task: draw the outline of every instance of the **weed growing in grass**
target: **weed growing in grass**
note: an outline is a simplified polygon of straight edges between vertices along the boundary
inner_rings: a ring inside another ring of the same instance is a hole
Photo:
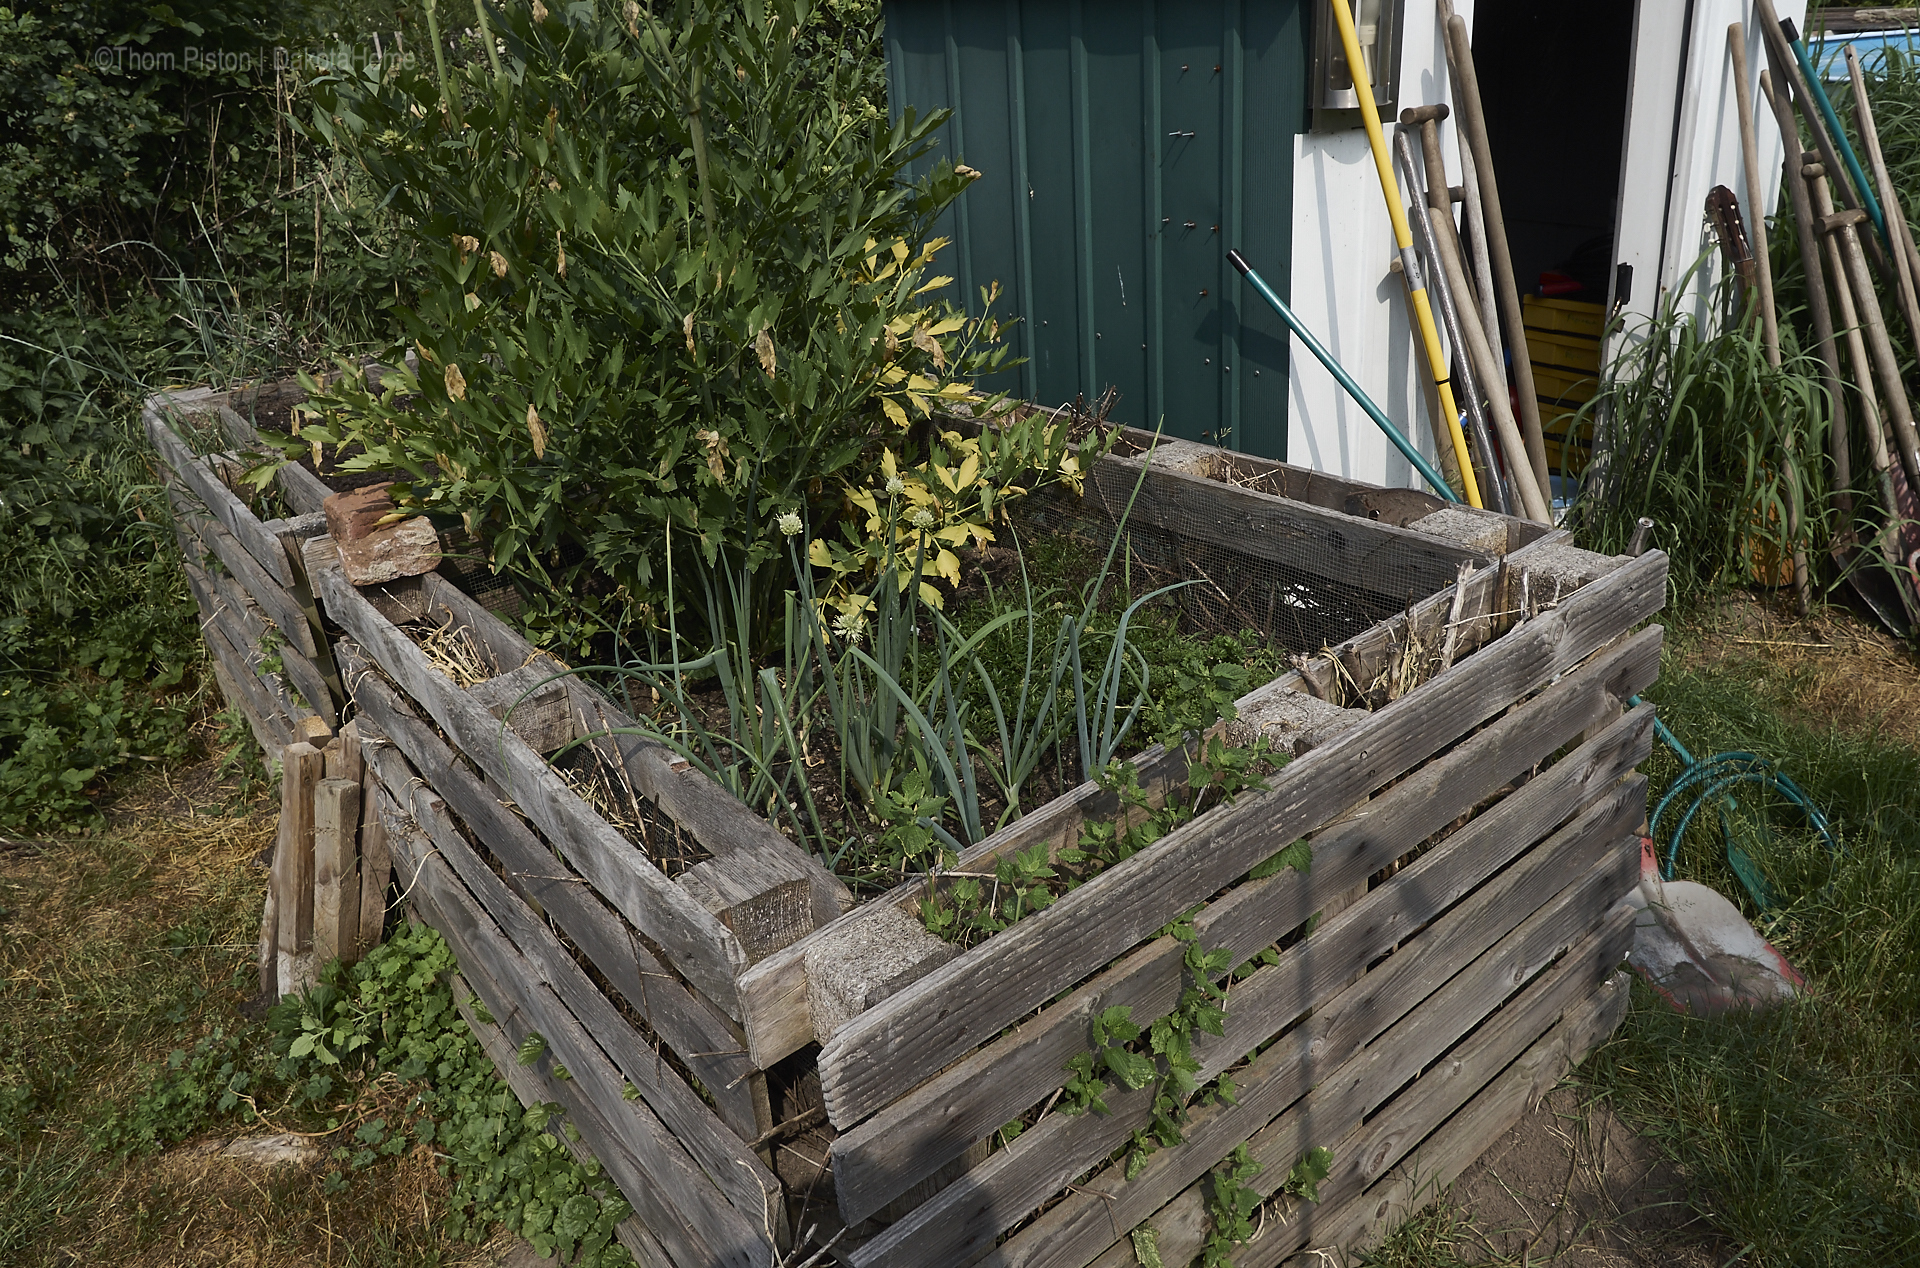
[[[1742,840],[1783,905],[1764,931],[1809,980],[1799,999],[1769,1012],[1702,1018],[1677,1015],[1641,988],[1619,1037],[1595,1055],[1588,1076],[1613,1089],[1624,1111],[1663,1144],[1701,1190],[1714,1220],[1760,1264],[1896,1263],[1920,1258],[1920,1006],[1920,753],[1905,745],[1795,720],[1794,683],[1753,656],[1689,665],[1690,634],[1672,636],[1661,682],[1651,691],[1668,723],[1695,752],[1742,748],[1763,754],[1790,773],[1831,816],[1844,850],[1835,858],[1784,815],[1773,833]],[[1678,870],[1744,902],[1744,894],[1720,853],[1718,836],[1702,828],[1684,843]],[[1656,789],[1678,772],[1672,755],[1657,750],[1649,769]]]
[[[448,1231],[475,1242],[497,1223],[527,1238],[539,1253],[604,1268],[629,1261],[612,1232],[631,1211],[596,1165],[577,1162],[554,1134],[557,1105],[520,1106],[458,1014],[445,977],[456,968],[451,952],[431,927],[410,924],[349,970],[335,964],[312,992],[283,999],[267,1015],[264,1038],[215,1029],[188,1048],[176,1049],[129,1106],[108,1116],[95,1131],[100,1144],[126,1153],[175,1143],[226,1119],[279,1126],[290,1116],[333,1137],[334,1187],[345,1185],[345,1174],[424,1145],[434,1150],[453,1183]],[[387,1114],[351,1113],[362,1100],[357,1080],[400,1084],[411,1090]],[[539,1056],[523,1047],[523,1062]]]

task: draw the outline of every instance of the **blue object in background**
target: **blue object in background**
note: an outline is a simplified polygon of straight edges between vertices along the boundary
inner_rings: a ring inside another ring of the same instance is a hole
[[[981,287],[1000,282],[999,313],[1022,318],[1011,340],[1026,364],[991,384],[1045,405],[1119,389],[1113,420],[1279,459],[1287,456],[1288,330],[1224,262],[1230,242],[1268,263],[1281,283],[1290,276],[1295,135],[1305,128],[1308,12],[1301,0],[1131,0],[1122,4],[1072,0],[887,0],[884,15],[892,110],[954,108],[937,153],[983,173],[935,228],[955,241],[938,263],[959,284],[955,299],[977,313]]]

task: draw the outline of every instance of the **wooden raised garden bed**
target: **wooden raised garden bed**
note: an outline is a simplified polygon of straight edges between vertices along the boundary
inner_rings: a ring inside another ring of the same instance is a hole
[[[1173,444],[1140,475],[1139,454],[1109,457],[1092,474],[1087,501],[1051,513],[1091,523],[1135,496],[1130,528],[1167,570],[1203,572],[1187,601],[1236,629],[1253,619],[1297,652],[1296,670],[1242,698],[1233,737],[1265,736],[1289,759],[1256,791],[1193,819],[1029,917],[963,951],[930,935],[919,920],[925,877],[859,904],[816,859],[637,728],[622,711],[439,574],[361,589],[348,584],[324,535],[301,542],[301,569],[324,616],[402,893],[456,950],[469,1020],[523,1100],[559,1102],[637,1212],[620,1235],[643,1265],[770,1264],[807,1245],[854,1265],[1134,1264],[1137,1230],[1170,1266],[1195,1257],[1219,1222],[1217,1169],[1244,1144],[1242,1180],[1266,1205],[1235,1263],[1275,1265],[1307,1249],[1358,1246],[1468,1164],[1621,1017],[1631,916],[1619,902],[1636,878],[1652,710],[1624,704],[1656,678],[1665,590],[1665,556],[1612,560],[1574,549],[1561,533],[1195,446]],[[1179,1134],[1130,1168],[1125,1147],[1152,1120],[1154,1089],[1107,1080],[1106,1113],[1051,1113],[1104,1012],[1125,1005],[1139,1024],[1175,1011],[1190,981],[1189,942],[1234,963],[1222,1036],[1196,1036],[1201,1081],[1229,1073],[1237,1096],[1194,1107]],[[1066,848],[1125,808],[1091,783],[1040,807],[964,852],[953,872],[983,874],[1012,854]],[[1189,754],[1149,749],[1133,758],[1150,796],[1186,783]],[[1317,1147],[1332,1153],[1314,1203],[1289,1190],[1294,1165]]]

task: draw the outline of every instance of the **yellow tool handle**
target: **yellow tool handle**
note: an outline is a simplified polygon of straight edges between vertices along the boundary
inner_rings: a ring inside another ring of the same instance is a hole
[[[1427,295],[1417,253],[1413,249],[1411,232],[1373,98],[1372,84],[1363,60],[1348,0],[1330,0],[1342,42],[1392,226],[1426,354],[1462,477],[1467,500],[1475,509],[1484,507],[1462,428],[1437,330]]]

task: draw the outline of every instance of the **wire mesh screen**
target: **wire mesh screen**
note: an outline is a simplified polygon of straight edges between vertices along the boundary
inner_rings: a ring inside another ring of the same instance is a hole
[[[1339,643],[1453,583],[1454,569],[1414,555],[1373,550],[1359,561],[1337,530],[1287,529],[1268,524],[1233,522],[1223,485],[1220,511],[1146,504],[1151,492],[1143,487],[1136,499],[1131,472],[1095,471],[1082,498],[1051,488],[1025,501],[1019,518],[1031,530],[1072,534],[1104,553],[1124,517],[1123,554],[1115,558],[1134,569],[1134,594],[1148,589],[1136,580],[1144,573],[1155,585],[1190,581],[1171,596],[1189,629],[1213,633],[1254,632],[1294,652],[1311,653]]]

